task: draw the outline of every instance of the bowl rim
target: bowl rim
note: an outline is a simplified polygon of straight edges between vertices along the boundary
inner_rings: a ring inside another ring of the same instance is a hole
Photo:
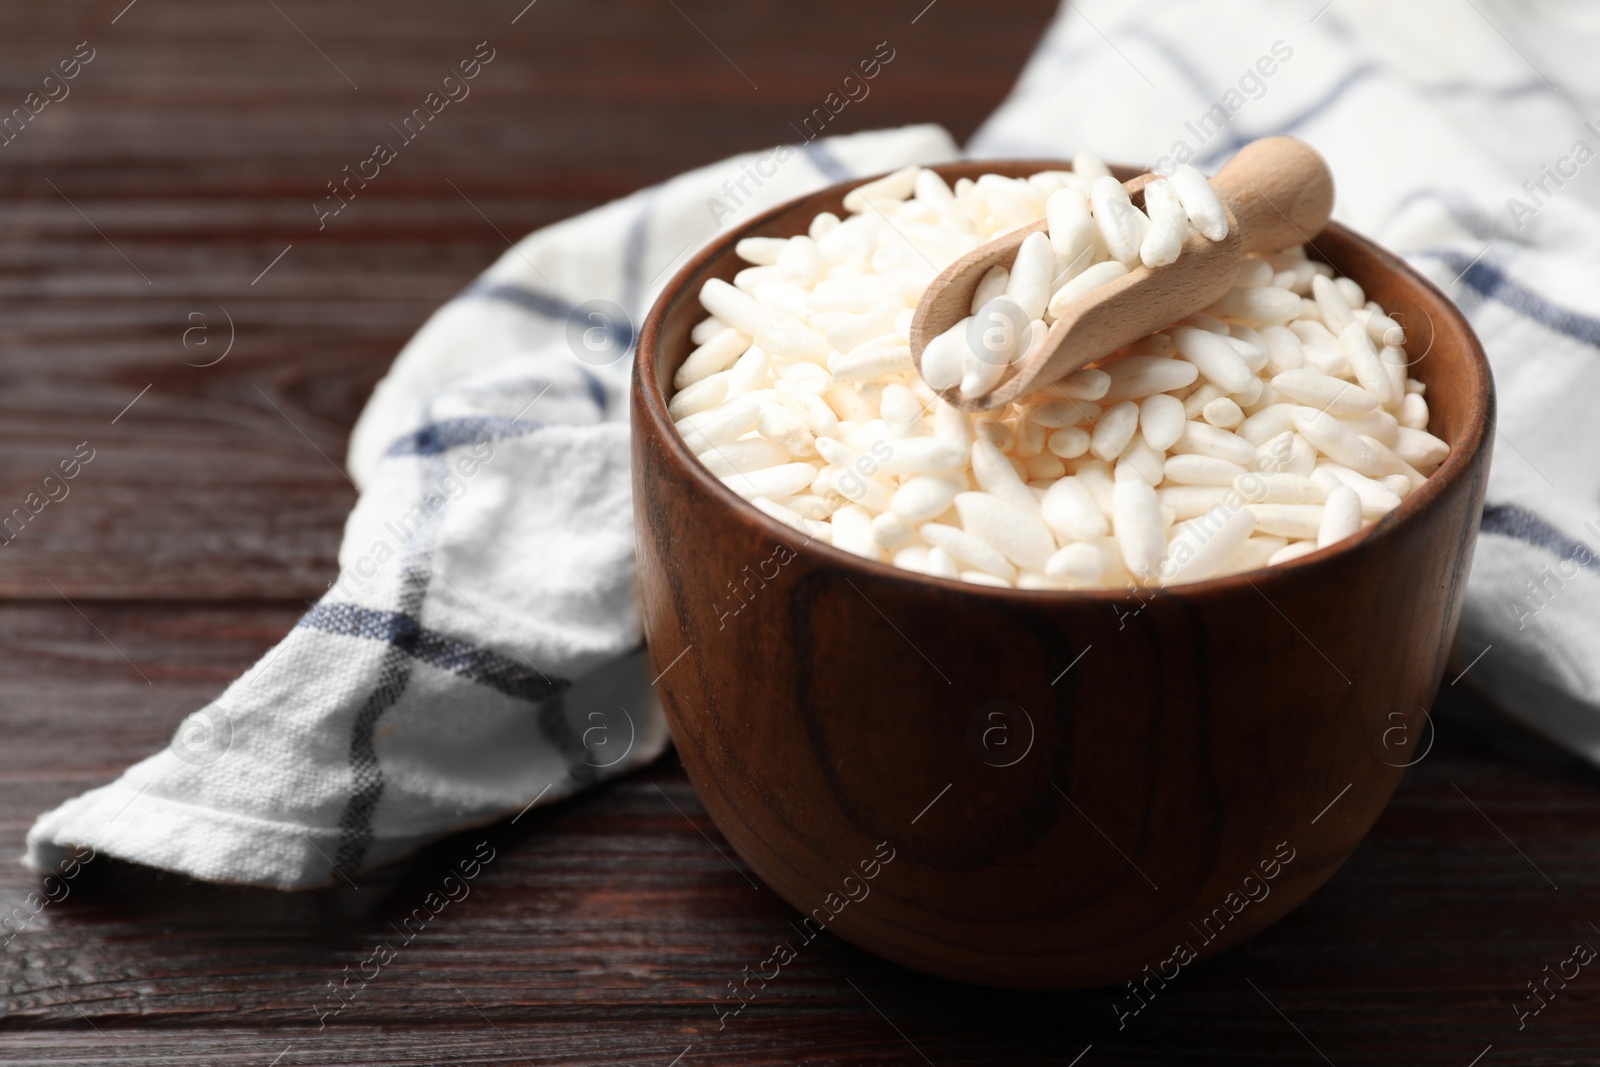
[[[654,301],[639,332],[631,380],[635,412],[643,414],[663,448],[704,489],[731,504],[730,513],[770,533],[797,554],[813,553],[817,563],[851,568],[882,580],[896,580],[941,592],[988,597],[1036,608],[1058,602],[1120,602],[1132,595],[1142,601],[1238,591],[1261,578],[1271,582],[1311,573],[1356,548],[1379,547],[1401,526],[1433,507],[1456,483],[1474,471],[1495,417],[1496,398],[1492,371],[1479,338],[1460,308],[1432,281],[1388,249],[1336,221],[1316,236],[1331,232],[1369,251],[1383,268],[1403,275],[1437,300],[1467,340],[1463,356],[1470,374],[1462,440],[1453,446],[1445,461],[1394,509],[1353,536],[1286,562],[1195,581],[1168,585],[1067,589],[1027,589],[994,586],[926,574],[867,559],[807,535],[796,545],[790,544],[801,531],[772,517],[722,483],[688,448],[667,411],[667,399],[656,381],[656,366],[665,319],[681,305],[703,310],[688,289],[690,279],[743,238],[809,199],[835,199],[891,171],[827,185],[785,200],[706,242],[666,283]],[[963,159],[925,166],[948,179],[985,173],[1024,173],[1073,169],[1069,160],[1009,158]],[[1122,179],[1144,172],[1142,168],[1110,163],[1110,169]],[[635,424],[631,431],[637,435],[646,428]],[[1315,236],[1305,242],[1315,250]]]

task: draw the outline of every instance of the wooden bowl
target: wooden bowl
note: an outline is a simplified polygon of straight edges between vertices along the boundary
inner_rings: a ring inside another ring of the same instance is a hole
[[[1351,542],[1269,569],[1156,591],[1041,592],[994,589],[906,572],[813,542],[747,504],[701,466],[675,432],[666,408],[672,374],[688,354],[703,281],[736,273],[735,241],[747,236],[801,234],[818,211],[842,212],[843,184],[788,203],[718,238],[670,281],[641,330],[632,403],[634,496],[643,620],[673,738],[692,783],[721,832],[755,872],[807,918],[772,935],[797,953],[821,928],[909,968],[978,984],[1051,989],[1170,979],[1186,965],[1240,942],[1288,913],[1332,875],[1375,822],[1419,745],[1458,622],[1488,469],[1494,400],[1489,366],[1466,320],[1436,288],[1394,256],[1336,224],[1315,240],[1316,251],[1401,321],[1431,408],[1430,430],[1453,446],[1447,462],[1397,509]],[[985,162],[936,167],[947,180],[989,172],[1021,175],[1065,165],[1054,161]]]

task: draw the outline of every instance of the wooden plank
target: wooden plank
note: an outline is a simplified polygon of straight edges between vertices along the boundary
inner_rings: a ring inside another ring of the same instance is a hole
[[[1028,1009],[1052,1016],[1026,1048],[1007,1049],[999,1060],[990,1038],[991,1030],[1017,1025],[1020,1013],[990,1014],[985,1020],[943,1024],[934,1034],[910,1032],[916,1046],[895,1031],[905,1020],[889,1021],[865,1008],[847,1018],[766,1020],[736,1032],[712,1033],[672,1020],[487,1025],[463,1004],[464,1017],[453,1024],[407,1028],[349,1028],[312,1033],[239,1029],[203,1033],[129,1029],[98,1034],[83,1025],[72,1031],[0,1034],[0,1054],[17,1067],[41,1065],[217,1064],[238,1067],[309,1067],[313,1065],[472,1065],[478,1067],[608,1064],[636,1067],[761,1064],[918,1065],[931,1062],[941,1067],[1011,1063],[1065,1067],[1087,1047],[1057,1029],[1070,1024],[1046,1004],[1028,1004]],[[1192,1031],[1179,1045],[1164,1047],[1137,1037],[1094,1044],[1079,1064],[1135,1065],[1222,1062],[1241,1064],[1315,1064],[1325,1062],[1275,1014],[1270,1021],[1290,1037],[1286,1042],[1264,1018],[1257,1025],[1233,1027],[1242,1041],[1223,1047],[1205,1031]],[[1419,1041],[1382,1045],[1385,1034],[1356,1039],[1367,1054],[1355,1062],[1381,1067],[1464,1067],[1484,1049],[1440,1029],[1430,1047]],[[1596,1043],[1578,1027],[1569,1025],[1550,1031],[1540,1052],[1498,1043],[1481,1064],[1583,1064],[1594,1062]],[[1324,1045],[1333,1063],[1342,1064],[1338,1049]],[[446,986],[441,995],[456,997]]]

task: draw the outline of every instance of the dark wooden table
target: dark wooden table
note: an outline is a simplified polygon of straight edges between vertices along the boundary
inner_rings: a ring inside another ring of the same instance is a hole
[[[335,574],[335,548],[354,492],[335,465],[364,397],[410,332],[519,234],[710,160],[781,140],[879,40],[893,42],[898,58],[836,122],[840,131],[934,119],[963,139],[1005,93],[1052,6],[1044,0],[792,4],[673,0],[316,5],[297,0],[74,2],[9,7],[0,27],[0,116],[86,41],[93,60],[0,150],[0,506],[7,512],[39,487],[47,468],[87,440],[96,459],[0,553],[0,899],[6,914],[40,884],[12,861],[34,816],[165,743],[176,722],[280,638]],[[295,895],[206,886],[101,858],[0,950],[0,1063],[389,1064],[895,1064],[1078,1063],[1591,1064],[1600,1059],[1600,974],[1586,969],[1520,1031],[1514,1005],[1581,940],[1599,945],[1600,776],[1504,721],[1467,692],[1471,677],[1450,688],[1436,713],[1436,739],[1368,840],[1326,888],[1279,926],[1215,962],[1186,972],[1119,1031],[1110,989],[1062,996],[992,992],[921,978],[824,936],[741,1015],[719,1030],[712,999],[787,933],[792,911],[730,863],[674,760],[508,827],[460,836],[349,888]],[[320,233],[310,207],[333,178],[482,39],[497,53],[472,94]],[[497,854],[472,887],[322,1028],[330,987],[485,838]]]

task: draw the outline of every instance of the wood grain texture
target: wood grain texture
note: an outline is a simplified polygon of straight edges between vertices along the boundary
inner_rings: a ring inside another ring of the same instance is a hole
[[[1321,892],[1261,936],[1182,975],[1118,1030],[1114,988],[1059,995],[990,991],[915,975],[829,936],[816,939],[762,996],[719,1031],[713,1000],[792,931],[798,915],[767,888],[752,888],[672,759],[579,800],[488,831],[461,835],[347,888],[292,895],[203,885],[99,859],[0,952],[0,1059],[8,1063],[219,1063],[263,1067],[287,1047],[282,1063],[666,1064],[692,1044],[683,1064],[920,1064],[906,1037],[940,1066],[1013,1062],[1062,1065],[1091,1043],[1094,1063],[1320,1063],[1273,1004],[1336,1063],[1461,1066],[1492,1042],[1494,1063],[1592,1063],[1600,992],[1579,981],[1519,1034],[1510,1004],[1525,982],[1583,941],[1600,883],[1600,775],[1510,726],[1467,694],[1465,680],[1434,710],[1435,739],[1359,849]],[[145,686],[117,657],[58,655],[48,671],[4,657],[4,689],[15,702],[83,726],[69,733],[39,725],[18,737],[11,699],[0,770],[0,849],[15,854],[32,811],[100,780],[131,753],[162,743],[180,713],[171,710],[268,645],[295,617],[287,607],[211,606],[187,620],[155,621],[150,608],[124,604],[95,621],[118,641],[147,619],[141,667],[187,660],[194,674]],[[466,898],[446,908],[323,1030],[317,1016],[347,965],[354,969],[455,862],[486,839],[497,850]],[[75,624],[56,607],[20,606],[0,610],[0,640],[9,654],[34,634],[43,643],[71,636]],[[40,882],[11,864],[0,866],[0,904],[16,906]],[[1403,763],[1411,753],[1396,738],[1393,759]]]
[[[759,83],[753,91],[670,4],[541,1],[511,28],[523,1],[450,7],[410,0],[377,8],[276,2],[362,88],[354,91],[270,5],[161,0],[116,0],[8,10],[0,43],[0,104],[9,108],[82,39],[100,49],[63,103],[51,105],[0,157],[0,487],[16,503],[77,442],[91,440],[98,456],[0,559],[0,915],[42,886],[12,861],[34,816],[166,742],[180,718],[271,646],[327,583],[352,489],[255,390],[257,383],[336,464],[365,393],[425,315],[505,248],[500,236],[444,180],[449,178],[510,237],[714,157],[771,143],[883,38],[901,49],[868,100],[837,117],[840,130],[935,119],[964,139],[1004,93],[1052,5],[1041,0],[996,4],[910,4],[677,4]],[[349,889],[290,896],[205,886],[100,859],[0,951],[0,1060],[10,1064],[642,1064],[797,1064],[923,1064],[911,1041],[938,1066],[1001,1063],[1092,1064],[1321,1062],[1253,983],[1336,1063],[1463,1066],[1492,1041],[1489,1063],[1588,1064],[1600,1057],[1600,997],[1582,980],[1518,1034],[1510,1000],[1585,934],[1600,883],[1600,777],[1461,696],[1470,674],[1436,713],[1439,743],[1407,777],[1372,833],[1325,889],[1264,935],[1183,977],[1119,1032],[1108,994],[996,994],[913,975],[828,936],[817,940],[765,997],[719,1031],[711,1001],[798,918],[769,891],[752,889],[672,760],[599,793],[491,832],[499,858],[348,1010],[319,1032],[311,996],[358,962],[449,864],[487,835],[465,835]],[[308,206],[316,191],[450,63],[486,36],[503,48],[470,101],[320,235]],[[234,315],[239,344],[217,367],[174,346],[184,312],[213,303]],[[44,180],[54,181],[153,281],[149,287]],[[253,287],[249,283],[290,242],[296,247]],[[1562,886],[1552,891],[1517,848]]]

